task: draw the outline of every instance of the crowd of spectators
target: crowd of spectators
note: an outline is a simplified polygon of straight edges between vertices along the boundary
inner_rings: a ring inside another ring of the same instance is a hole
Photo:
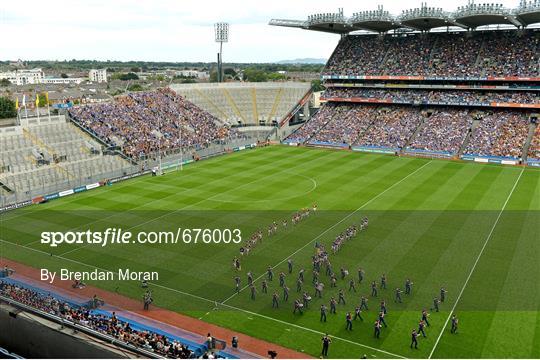
[[[331,120],[335,114],[337,105],[329,103],[325,105],[312,117],[310,121],[305,124],[290,135],[287,139],[290,142],[304,143],[308,140]]]
[[[517,158],[521,158],[524,144],[528,136],[529,120],[522,112],[516,111],[493,111],[482,118],[480,122],[473,132],[470,140],[464,153],[485,156],[493,156]]]
[[[406,143],[420,123],[423,117],[422,113],[417,109],[404,106],[383,107],[379,106],[348,104],[326,103],[315,116],[315,117],[291,135],[288,140],[292,142],[324,142],[340,144],[402,148]]]
[[[464,153],[485,156],[497,156],[518,158],[522,156],[523,147],[528,135],[529,121],[527,114],[517,110],[476,111],[470,114],[470,109],[450,108],[436,108],[432,109],[404,106],[371,105],[344,103],[326,103],[315,117],[290,136],[289,141],[298,142],[344,144],[362,146],[372,146],[397,149],[411,149],[443,152],[455,155],[459,152],[469,132],[472,133]],[[537,130],[528,154],[532,158],[540,158],[540,130]],[[478,118],[479,122],[473,132],[472,127],[474,119]]]
[[[114,312],[109,316],[104,315],[82,307],[78,307],[60,300],[50,295],[45,295],[30,289],[0,281],[0,295],[10,298],[20,303],[80,325],[113,337],[119,340],[150,352],[154,352],[162,356],[170,358],[191,358],[194,354],[187,346],[177,341],[151,331],[134,330],[129,323],[118,319]]]
[[[494,31],[458,33],[439,33],[396,35],[350,35],[341,41],[335,50],[324,71],[325,75],[372,76],[377,75],[447,77],[509,77],[513,76],[530,77],[538,77],[540,70],[540,32],[532,30],[524,32],[510,31]]]
[[[325,98],[339,97],[340,98],[360,98],[384,100],[389,100],[399,103],[415,103],[419,102],[438,103],[443,103],[451,105],[469,103],[490,103],[494,102],[501,103],[540,104],[540,92],[518,91],[488,91],[454,90],[435,90],[413,89],[385,89],[363,88],[339,88],[333,87],[326,90],[323,96]]]
[[[325,142],[337,144],[351,144],[362,134],[368,129],[376,114],[376,106],[370,106],[340,105],[335,107],[333,118],[328,124],[312,137],[311,142]]]
[[[534,135],[529,148],[528,155],[528,159],[533,159],[540,160],[540,125],[537,125]]]
[[[168,88],[147,92],[139,92],[116,98],[114,102],[94,105],[86,105],[72,108],[68,111],[73,119],[112,146],[121,146],[125,154],[136,159],[156,153],[160,150],[164,152],[182,147],[187,148],[200,149],[216,142],[222,142],[231,137],[237,136],[236,132],[223,124],[217,118],[186,100]]]
[[[408,148],[421,150],[425,150],[450,153],[455,154],[459,151],[472,124],[473,119],[469,114],[468,110],[443,109],[432,114],[426,120],[422,128],[416,135]]]
[[[393,106],[391,107],[383,107],[378,111],[372,124],[366,132],[356,140],[355,145],[384,147],[391,148],[403,148],[411,137],[423,119],[424,115],[419,109],[403,106]]]

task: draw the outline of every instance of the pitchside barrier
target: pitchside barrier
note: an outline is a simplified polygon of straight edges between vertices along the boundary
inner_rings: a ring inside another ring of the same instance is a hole
[[[540,167],[540,159],[530,159],[528,160],[527,161],[527,165],[530,166],[536,167]]]
[[[456,155],[454,153],[442,151],[433,151],[429,150],[415,149],[408,148],[403,151],[404,154],[408,155],[421,157],[436,158],[440,158],[449,159]]]
[[[343,143],[324,142],[320,141],[310,141],[306,144],[309,146],[325,147],[330,148],[335,148],[348,149],[350,145]]]
[[[395,154],[401,150],[398,148],[381,147],[377,146],[353,146],[350,148],[354,151],[363,152],[373,153],[388,154]]]
[[[511,157],[502,157],[488,156],[484,156],[473,154],[466,154],[461,156],[461,159],[467,161],[471,161],[479,163],[490,163],[506,165],[517,165],[521,162],[519,159]]]

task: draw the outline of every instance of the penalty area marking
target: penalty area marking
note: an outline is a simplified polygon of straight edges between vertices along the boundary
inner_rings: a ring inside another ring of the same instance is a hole
[[[488,244],[491,239],[495,229],[504,211],[520,180],[525,169],[525,167],[523,167],[501,209],[476,259],[467,277],[465,282],[460,291],[455,301],[443,326],[429,355],[428,359],[431,359],[442,337],[451,317],[455,310],[469,282],[484,251]]]

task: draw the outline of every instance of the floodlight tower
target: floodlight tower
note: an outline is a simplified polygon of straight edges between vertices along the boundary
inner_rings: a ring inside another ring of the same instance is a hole
[[[218,54],[217,77],[217,82],[223,82],[222,56],[222,50],[224,42],[228,42],[229,36],[229,23],[220,22],[214,24],[215,32],[215,41],[220,44],[220,49]]]

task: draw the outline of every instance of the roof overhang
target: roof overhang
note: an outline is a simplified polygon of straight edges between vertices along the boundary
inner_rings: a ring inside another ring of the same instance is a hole
[[[540,23],[540,7],[539,9],[535,9],[518,11],[516,14],[516,18],[522,23],[529,25],[537,23]]]
[[[316,31],[339,34],[346,34],[350,32],[355,30],[351,25],[346,22],[311,22],[298,20],[280,19],[272,19],[269,23],[269,25],[276,26],[296,28],[299,28],[307,30]]]
[[[484,13],[480,13],[478,14],[473,14],[462,16],[456,16],[455,21],[460,24],[467,26],[469,28],[476,28],[481,26],[492,25],[497,25],[502,24],[513,25],[517,27],[525,26],[525,24],[522,24],[515,16],[510,14]]]
[[[421,17],[417,18],[413,18],[405,20],[401,20],[401,23],[406,26],[419,30],[423,30],[426,31],[434,28],[450,26],[454,25],[444,18],[428,17]]]
[[[351,20],[351,24],[355,30],[366,30],[376,32],[385,32],[396,29],[403,27],[399,22],[395,21],[380,20],[382,21],[375,20],[363,21],[359,21]]]
[[[346,34],[354,30],[353,26],[346,22],[326,22],[320,21],[322,22],[312,22],[308,23],[306,29],[311,30],[325,32],[341,34]]]

